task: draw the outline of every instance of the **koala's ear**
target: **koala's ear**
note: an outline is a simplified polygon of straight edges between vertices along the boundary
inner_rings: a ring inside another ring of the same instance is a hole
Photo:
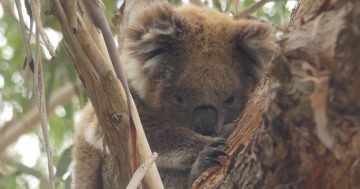
[[[271,34],[270,29],[268,25],[257,21],[248,20],[240,21],[239,27],[236,32],[236,48],[242,57],[246,59],[247,66],[245,65],[252,75],[256,77],[260,77],[263,67],[269,62],[272,55],[278,47],[275,42],[275,38]]]
[[[129,57],[136,59],[143,64],[143,69],[154,69],[159,64],[161,59],[172,51],[173,51],[177,41],[181,38],[184,30],[184,21],[175,11],[171,6],[166,3],[162,3],[156,2],[141,10],[136,20],[131,23],[127,29],[126,40],[124,43],[124,47]]]

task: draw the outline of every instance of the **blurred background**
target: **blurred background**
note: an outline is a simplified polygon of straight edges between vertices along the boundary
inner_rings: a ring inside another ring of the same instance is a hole
[[[47,162],[42,133],[40,129],[33,83],[33,78],[31,72],[24,70],[25,50],[16,8],[14,0],[0,0],[0,189],[11,189],[15,188],[24,189],[48,188]],[[50,9],[49,1],[42,1],[42,19],[45,30],[56,50],[58,57],[52,60],[46,49],[42,48],[43,52],[42,61],[44,70],[45,90],[48,109],[49,133],[56,173],[56,184],[59,189],[70,188],[71,174],[71,149],[73,141],[73,125],[79,117],[79,112],[86,102],[86,94],[76,85],[78,79],[75,71],[67,59],[62,46],[62,36],[60,32],[60,27],[54,17],[48,14]],[[252,16],[258,19],[272,23],[274,35],[281,37],[283,30],[287,25],[291,11],[296,6],[297,0],[278,0],[270,1],[257,10]],[[257,0],[200,0],[207,6],[232,15],[236,15]],[[105,1],[106,13],[110,21],[113,16],[115,10],[121,6],[122,0]],[[189,0],[169,0],[170,3],[176,5],[189,4]],[[26,24],[29,25],[29,18],[24,7],[22,7]],[[34,50],[34,36],[31,43]]]

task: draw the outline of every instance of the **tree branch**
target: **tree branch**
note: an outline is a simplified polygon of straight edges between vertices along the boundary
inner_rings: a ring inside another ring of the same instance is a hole
[[[39,121],[38,110],[34,107],[25,115],[19,120],[15,122],[10,125],[5,125],[0,131],[0,154],[4,152],[8,146],[16,141],[23,134],[31,131],[38,126]],[[52,96],[49,99],[47,106],[47,115],[50,115],[54,111],[57,106],[66,104],[72,99],[75,94],[75,86],[79,86],[79,83],[75,84],[76,85],[70,83],[54,92]]]
[[[299,2],[304,12],[294,11],[305,15],[292,17],[298,19],[301,24],[296,26],[286,34],[280,44],[281,50],[268,69],[272,77],[266,100],[261,100],[260,108],[247,115],[248,104],[240,121],[252,121],[259,117],[261,122],[254,121],[255,125],[250,127],[258,127],[248,143],[241,137],[250,138],[245,135],[237,135],[233,133],[229,139],[231,148],[235,146],[234,139],[245,142],[236,150],[236,155],[231,154],[232,150],[226,150],[232,157],[230,165],[225,158],[222,165],[204,173],[209,175],[204,182],[194,186],[201,188],[305,188],[309,189],[322,188],[326,189],[337,188],[351,189],[360,186],[358,181],[360,170],[359,157],[360,135],[359,128],[360,93],[359,72],[360,46],[359,39],[360,23],[354,18],[360,18],[360,1],[343,0],[335,1],[320,0],[316,2],[304,0]],[[248,131],[249,125],[245,124],[238,125],[234,132],[239,132],[241,128]]]
[[[47,154],[48,167],[49,181],[49,188],[55,189],[55,177],[53,167],[52,150],[49,143],[48,130],[48,123],[46,113],[45,97],[43,77],[41,60],[40,43],[41,22],[40,19],[40,11],[39,2],[34,0],[30,0],[32,14],[36,24],[36,30],[35,34],[36,38],[35,57],[34,64],[35,67],[34,78],[37,100],[38,109],[42,131],[44,138],[45,143],[45,147]]]
[[[95,26],[101,30],[107,49],[109,55],[111,60],[112,66],[113,67],[117,77],[120,81],[125,91],[127,102],[128,108],[130,113],[129,118],[130,125],[129,126],[130,131],[131,149],[131,155],[132,161],[131,159],[132,171],[134,171],[137,167],[137,163],[136,140],[136,131],[133,119],[134,116],[140,117],[138,114],[134,115],[133,109],[137,109],[134,104],[130,102],[134,100],[133,99],[130,93],[130,91],[125,73],[120,62],[120,59],[117,48],[115,44],[111,30],[101,6],[96,0],[88,0],[84,2],[89,12],[89,14]]]
[[[139,186],[146,173],[147,173],[151,166],[157,159],[158,155],[157,153],[153,153],[144,163],[140,165],[136,171],[134,173],[126,189],[137,189]]]
[[[23,13],[21,7],[22,7],[21,2],[20,0],[15,0],[16,5],[19,18],[21,30],[23,36],[23,40],[25,48],[26,56],[26,65],[28,66],[32,59],[32,55],[30,45],[29,35],[26,33],[26,29],[24,20]]]
[[[88,95],[91,101],[104,134],[104,144],[108,147],[111,161],[111,171],[115,171],[119,174],[117,179],[121,185],[120,188],[125,188],[131,177],[131,168],[130,146],[129,142],[130,138],[128,126],[128,113],[125,95],[122,86],[118,81],[111,67],[111,62],[108,57],[106,49],[101,49],[100,45],[94,42],[94,39],[101,41],[102,37],[98,32],[97,28],[93,24],[85,7],[83,1],[79,2],[83,12],[80,16],[78,11],[78,15],[77,31],[74,33],[69,23],[68,10],[64,9],[58,0],[54,0],[50,2],[61,25],[64,36],[65,49],[76,69]]]
[[[75,33],[69,28],[68,13],[66,9],[65,11],[58,0],[52,0],[51,2],[62,27],[64,38],[66,51],[75,67],[91,101],[101,126],[104,133],[104,142],[109,148],[110,156],[112,160],[112,168],[119,174],[117,179],[121,185],[120,188],[125,188],[131,177],[131,161],[130,154],[129,113],[125,91],[115,74],[103,37],[96,26],[94,25],[87,9],[83,1],[79,1],[79,6],[81,6],[83,12],[77,14],[78,21],[77,24],[78,27]],[[137,147],[139,158],[139,162],[141,162],[151,155],[150,149],[147,142],[139,120],[134,119],[137,130]],[[162,188],[161,180],[154,163],[144,178],[143,184],[148,188]],[[130,114],[137,112],[134,108]]]
[[[254,91],[253,95],[249,100],[239,120],[236,124],[236,126],[234,130],[228,139],[229,148],[225,151],[229,156],[229,158],[224,157],[220,160],[222,165],[217,167],[211,168],[202,174],[193,184],[192,189],[205,189],[216,188],[221,182],[224,178],[230,164],[230,159],[234,156],[236,151],[240,148],[245,148],[251,141],[254,134],[259,127],[262,121],[262,115],[266,104],[265,101],[269,94],[269,89],[270,81],[267,79],[263,79],[260,83],[256,90]]]

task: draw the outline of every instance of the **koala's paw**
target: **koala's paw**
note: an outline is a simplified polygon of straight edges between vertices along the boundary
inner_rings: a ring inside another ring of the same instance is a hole
[[[222,139],[218,139],[202,150],[199,154],[197,158],[192,167],[192,168],[190,176],[190,183],[193,183],[200,175],[203,172],[207,169],[214,166],[222,164],[221,163],[218,159],[218,157],[223,156],[227,156],[229,155],[224,152],[226,146],[228,145],[226,140],[221,138]]]

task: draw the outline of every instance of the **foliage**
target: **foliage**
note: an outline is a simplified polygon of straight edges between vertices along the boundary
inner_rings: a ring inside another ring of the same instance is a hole
[[[24,74],[23,67],[25,56],[23,41],[17,16],[14,0],[1,0],[0,15],[0,134],[14,122],[18,121],[32,109],[36,104],[33,93],[32,78],[31,74]],[[5,161],[1,160],[1,148],[0,151],[0,188],[47,188],[47,168],[46,157],[43,144],[42,136],[40,129],[36,129],[30,137],[37,145],[41,152],[31,164],[24,160],[29,156],[34,156],[31,149],[24,151],[18,151],[29,144],[20,141],[15,145],[10,147],[5,151],[7,156],[11,157],[11,161]],[[85,102],[85,94],[78,92],[78,94],[68,103],[56,108],[55,112],[49,116],[50,134],[51,143],[53,150],[54,160],[57,170],[56,174],[57,188],[70,188],[70,175],[69,169],[71,161],[71,149],[73,125],[75,119],[78,112]],[[70,82],[73,83],[77,80],[77,75],[71,64],[69,64],[62,46],[61,41],[56,50],[59,57],[51,61],[47,55],[42,56],[42,61],[44,66],[45,88],[47,99],[58,89]],[[257,11],[254,16],[271,22],[279,26],[285,25],[288,21],[290,10],[286,6],[286,2],[268,3],[264,8]],[[204,4],[217,9],[223,12],[227,12],[235,15],[242,10],[255,2],[255,0],[203,0]],[[41,1],[43,13],[42,18],[45,29],[46,27],[51,40],[61,37],[60,29],[58,24],[54,17],[46,13],[50,9],[48,1]],[[110,20],[115,8],[120,2],[112,1],[105,1],[106,14]],[[187,1],[175,0],[169,0],[169,2],[175,5],[179,5]]]

